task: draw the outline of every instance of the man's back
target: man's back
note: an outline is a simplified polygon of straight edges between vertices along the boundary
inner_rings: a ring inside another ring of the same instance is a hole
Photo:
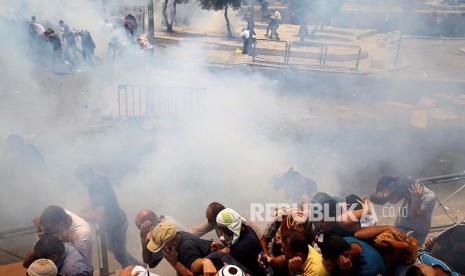
[[[182,231],[179,231],[180,239],[179,244],[177,249],[178,255],[178,259],[186,268],[190,269],[193,262],[197,259],[206,257],[210,253],[210,249],[211,241],[201,239],[190,233]]]
[[[53,50],[60,50],[62,49],[60,37],[55,33],[48,35],[48,40],[49,40],[53,47]]]
[[[56,264],[59,274],[70,276],[93,276],[93,268],[91,264],[72,244],[66,242],[62,244],[64,244],[65,248],[65,252],[58,262]]]
[[[68,231],[69,233],[69,239],[72,244],[90,261],[92,261],[91,258],[93,238],[92,230],[90,225],[83,219],[69,210],[65,210],[66,214],[70,216],[72,220],[72,223]]]
[[[243,265],[255,276],[264,275],[264,271],[260,267],[260,266],[257,260],[258,256],[262,249],[260,242],[256,234],[252,228],[248,225],[244,225],[245,229],[242,231],[238,240],[234,245],[231,245],[230,255],[239,262]]]

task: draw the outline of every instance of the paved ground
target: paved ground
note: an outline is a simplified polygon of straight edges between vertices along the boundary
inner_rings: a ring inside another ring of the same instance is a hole
[[[331,44],[359,46],[362,54],[357,73],[379,76],[393,75],[399,77],[403,77],[423,79],[438,79],[456,81],[463,80],[464,56],[460,49],[465,45],[465,41],[460,39],[426,39],[404,36],[400,43],[400,47],[397,53],[399,33],[390,34],[378,34],[372,29],[342,29],[327,27],[324,31],[318,32],[315,37],[306,39],[307,44]],[[258,21],[256,27],[258,53],[254,63],[251,56],[241,54],[242,41],[238,36],[234,39],[226,39],[224,33],[207,33],[181,26],[175,28],[176,33],[156,32],[156,39],[162,47],[170,44],[187,43],[203,43],[203,54],[209,63],[225,66],[231,66],[243,64],[270,66],[276,66],[286,68],[296,68],[304,70],[321,70],[316,65],[316,59],[311,61],[300,59],[291,60],[289,64],[284,64],[284,53],[285,43],[294,43],[299,41],[298,33],[299,25],[281,24],[278,30],[280,34],[281,42],[265,38],[266,24]],[[329,65],[340,66],[344,69],[334,69],[330,68],[322,69],[324,71],[347,72],[346,68],[355,68],[356,64],[355,58],[347,61],[333,64],[328,60]],[[347,50],[335,46],[330,49],[337,60],[354,54],[354,49]],[[298,51],[319,53],[319,49],[300,48],[293,48]],[[260,55],[264,50],[276,50],[270,55]],[[309,26],[309,30],[313,30],[313,26]],[[236,26],[236,30],[241,28]],[[159,50],[163,52],[163,48]]]

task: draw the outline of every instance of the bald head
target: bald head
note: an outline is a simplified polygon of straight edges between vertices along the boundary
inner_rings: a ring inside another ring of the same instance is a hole
[[[159,221],[159,217],[152,211],[148,209],[142,209],[137,215],[135,221],[135,223],[138,229],[140,229],[143,222],[148,221],[149,221],[153,224],[151,225],[156,225]]]

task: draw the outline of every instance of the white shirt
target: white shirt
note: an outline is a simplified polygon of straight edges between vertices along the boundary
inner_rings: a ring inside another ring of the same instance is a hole
[[[240,37],[243,39],[249,39],[250,34],[249,30],[246,29],[244,30],[240,33]],[[255,35],[253,35],[253,38],[255,38]]]
[[[91,226],[83,219],[74,213],[68,210],[64,210],[72,219],[72,224],[68,231],[68,236],[69,240],[88,260],[92,260],[91,258],[93,239],[93,235]]]
[[[43,35],[46,30],[41,24],[35,22],[31,24],[33,29],[36,33],[38,35]]]

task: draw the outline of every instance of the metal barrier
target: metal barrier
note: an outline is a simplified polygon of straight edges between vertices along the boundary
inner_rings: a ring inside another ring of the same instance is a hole
[[[27,227],[23,227],[12,229],[5,231],[1,231],[0,234],[0,240],[3,239],[15,238],[15,237],[33,234],[36,234],[37,232],[37,228],[34,226],[25,226]]]
[[[434,185],[446,183],[451,182],[455,182],[464,181],[465,179],[465,173],[456,173],[458,174],[453,174],[437,176],[426,178],[417,179],[416,181],[425,185]],[[463,185],[451,194],[445,199],[442,202],[438,200],[441,206],[447,202],[453,197],[465,188],[465,184],[463,184]],[[440,206],[436,207],[437,208]]]
[[[322,67],[323,63],[325,49],[324,48],[324,44],[318,43],[309,43],[297,41],[289,43],[286,64],[290,64],[299,66]],[[298,49],[295,51],[291,51],[291,49]]]
[[[356,45],[331,44],[326,44],[322,67],[325,68],[350,69],[348,70],[358,71],[360,61],[361,51],[361,47]],[[350,64],[354,63],[354,66],[347,66],[348,62]]]
[[[398,31],[394,31],[396,32],[391,32],[387,33],[377,40],[377,47],[380,48],[384,48],[392,55],[391,60],[388,60],[395,66],[396,66],[400,63],[399,56],[400,56],[401,44],[403,40],[403,34]]]
[[[110,273],[109,268],[107,248],[106,240],[106,236],[104,232],[99,228],[96,228],[97,246],[98,251],[99,267],[99,276],[110,276],[108,275],[113,274],[115,273]]]
[[[253,62],[258,61],[271,63],[286,64],[287,59],[288,47],[288,41],[265,39],[256,39],[253,45]]]
[[[445,184],[443,183],[456,182],[463,183],[465,180],[465,173],[455,173],[457,174],[452,174],[436,176],[432,177],[416,179],[416,181],[425,185],[429,187],[432,185]],[[465,184],[463,184],[446,198],[441,201],[437,196],[436,199],[439,204],[435,209],[442,208],[444,212],[455,224],[459,223],[463,223],[464,221],[460,222],[455,218],[451,217],[448,213],[444,205],[446,203],[460,192],[465,189]],[[441,225],[433,228],[443,228],[451,225]]]
[[[33,226],[25,226],[4,231],[0,231],[0,240],[16,238],[21,238],[25,236],[34,235],[32,234],[37,234],[37,228]],[[11,251],[7,249],[3,248],[3,245],[0,249],[0,253],[4,253],[17,259],[22,260],[24,257],[17,252]],[[0,263],[3,263],[3,259]]]
[[[172,87],[149,86],[135,85],[118,85],[118,113],[120,117],[131,118],[148,118],[171,119],[176,119],[190,116],[199,111],[203,103],[206,93],[206,88]]]
[[[324,68],[345,69],[356,71],[358,72],[361,55],[361,47],[356,45],[336,44],[312,43],[296,41],[289,43],[287,58],[286,63],[292,65]]]
[[[92,224],[94,229],[96,229],[96,235],[99,265],[99,276],[108,276],[115,273],[113,271],[109,271],[109,266],[106,239],[106,235],[96,224]],[[28,235],[37,235],[37,227],[33,226],[25,226],[4,231],[0,231],[0,240],[4,239],[8,239],[20,237]],[[4,249],[0,248],[0,251],[15,257],[22,260],[25,256],[19,256],[14,252],[10,252]]]

